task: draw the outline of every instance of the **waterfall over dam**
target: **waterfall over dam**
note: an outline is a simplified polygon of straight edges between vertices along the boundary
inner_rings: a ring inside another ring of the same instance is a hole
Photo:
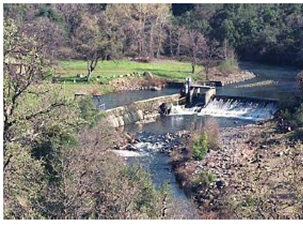
[[[195,114],[199,116],[203,116],[207,115],[217,117],[237,118],[246,120],[259,121],[267,120],[271,119],[278,109],[278,105],[277,101],[273,100],[260,99],[252,98],[238,97],[220,96],[216,96],[203,108],[199,107],[185,108],[179,105],[172,108],[170,115],[191,115]]]

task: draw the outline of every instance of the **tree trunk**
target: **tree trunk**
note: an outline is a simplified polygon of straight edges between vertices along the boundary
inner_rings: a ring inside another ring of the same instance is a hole
[[[176,54],[177,57],[181,56],[180,55],[180,41],[178,41],[177,49]]]
[[[174,57],[173,52],[172,36],[172,32],[170,27],[169,32],[169,38],[170,52],[171,57]]]
[[[92,74],[92,69],[90,60],[87,60],[87,72],[88,70],[87,77],[87,81],[90,81]]]
[[[224,42],[224,58],[226,61],[228,57],[227,56],[227,40],[225,37]]]
[[[89,69],[87,77],[87,81],[90,81],[92,75],[92,71],[90,70]]]
[[[205,69],[206,81],[209,81],[209,75],[208,77],[209,73],[209,67],[207,66],[205,66]]]
[[[190,73],[194,74],[195,72],[195,64],[193,62],[191,66],[192,66],[192,72]]]
[[[87,60],[87,68],[88,72],[87,77],[87,79],[89,82],[92,76],[92,74],[97,65],[100,58],[101,57],[96,54],[94,54],[93,59],[89,60]],[[104,59],[107,59],[107,55],[106,56],[105,54]]]
[[[161,48],[160,43],[158,46],[156,58],[158,58],[156,59],[160,58],[160,50]]]
[[[150,40],[149,49],[149,55],[152,60],[154,57],[154,39],[153,34],[154,36],[153,31],[153,26],[151,26],[150,34],[150,38],[149,42]]]

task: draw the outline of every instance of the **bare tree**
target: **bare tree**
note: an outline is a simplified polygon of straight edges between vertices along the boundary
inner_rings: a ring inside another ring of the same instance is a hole
[[[187,53],[190,58],[192,69],[192,73],[195,73],[195,69],[197,64],[198,64],[199,58],[205,48],[206,42],[206,40],[203,34],[200,32],[196,30],[187,30],[186,34],[183,38],[183,45],[185,48]]]
[[[172,44],[171,44],[175,50],[175,56],[179,58],[182,52],[183,42],[184,44],[187,34],[186,36],[186,31],[185,27],[181,27],[183,26],[179,27],[173,27],[172,32]]]
[[[154,56],[159,57],[163,48],[163,44],[166,40],[167,33],[166,28],[170,21],[170,8],[169,4],[141,4],[116,4],[112,6],[120,14],[119,22],[122,22],[123,26],[124,33],[127,38],[125,39],[124,48],[129,50],[127,52],[133,53],[136,52],[138,57],[148,57],[153,58]]]
[[[162,50],[163,50],[163,44],[166,39],[167,35],[167,31],[166,30],[170,23],[170,9],[168,5],[169,4],[157,4],[157,9],[155,9],[156,15],[155,23],[156,29],[156,41],[157,45],[156,52],[156,57],[159,58]]]
[[[204,68],[206,79],[207,80],[209,80],[209,73],[211,69],[212,68],[217,65],[218,65],[219,61],[221,61],[223,56],[222,49],[219,43],[215,40],[208,40],[203,47],[200,57],[200,63]]]

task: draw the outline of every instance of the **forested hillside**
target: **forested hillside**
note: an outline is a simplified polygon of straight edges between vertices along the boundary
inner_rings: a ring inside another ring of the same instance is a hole
[[[19,26],[45,31],[48,39],[52,39],[51,46],[57,50],[51,53],[54,57],[64,59],[84,59],[90,61],[90,66],[93,70],[97,59],[113,59],[127,57],[136,57],[152,59],[165,56],[184,59],[196,57],[198,53],[193,46],[201,46],[203,53],[200,58],[206,58],[210,51],[209,43],[217,43],[216,47],[221,47],[221,53],[216,57],[225,59],[234,52],[240,60],[258,61],[265,63],[303,66],[303,5],[299,4],[172,4],[154,4],[150,5],[144,4],[74,4],[70,5],[60,4],[4,4],[4,19],[14,19]]]

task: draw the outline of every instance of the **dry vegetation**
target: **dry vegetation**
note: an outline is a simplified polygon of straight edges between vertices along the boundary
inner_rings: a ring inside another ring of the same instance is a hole
[[[183,148],[173,153],[174,159],[173,163],[176,168],[176,174],[179,180],[189,194],[191,194],[199,205],[201,217],[205,219],[231,219],[302,219],[303,171],[303,145],[298,141],[292,139],[292,133],[277,133],[273,123],[266,123],[262,125],[256,125],[232,128],[220,129],[217,141],[219,149],[210,151],[202,160],[197,161],[191,157],[191,151]]]

